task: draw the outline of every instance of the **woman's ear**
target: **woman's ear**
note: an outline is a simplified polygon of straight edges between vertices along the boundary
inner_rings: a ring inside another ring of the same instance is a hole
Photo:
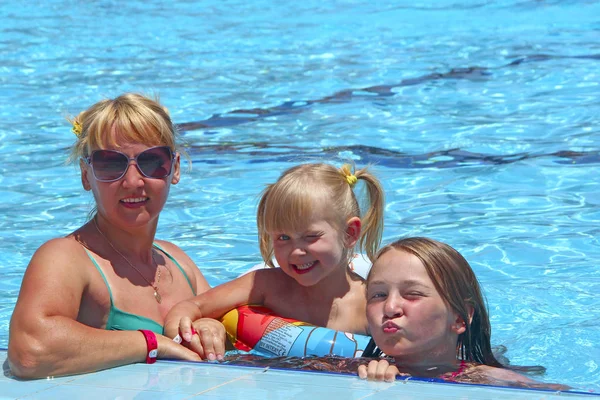
[[[180,155],[179,153],[175,153],[175,157],[173,163],[173,169],[171,181],[171,184],[177,184],[180,180]]]
[[[79,160],[79,164],[81,172],[81,179],[84,190],[89,191],[91,190],[91,185],[88,174],[89,170],[87,167],[88,166],[83,160]]]
[[[360,218],[356,217],[352,217],[346,222],[345,241],[346,247],[350,248],[354,246],[360,237],[361,230],[362,224]]]

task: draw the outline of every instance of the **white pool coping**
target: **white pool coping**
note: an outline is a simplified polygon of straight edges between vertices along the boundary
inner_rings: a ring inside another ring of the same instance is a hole
[[[5,350],[0,350],[0,360],[4,366],[4,373],[0,380],[0,399],[7,399],[137,399],[183,399],[206,398],[257,400],[272,399],[349,400],[386,398],[408,400],[442,399],[447,400],[486,400],[507,398],[518,400],[541,400],[573,398],[600,398],[600,394],[581,392],[560,392],[451,383],[430,382],[414,379],[392,383],[363,381],[355,376],[331,373],[251,367],[242,367],[212,363],[197,363],[174,361],[159,361],[154,364],[134,364],[88,374],[57,378],[24,381],[13,378],[5,363],[7,355]]]

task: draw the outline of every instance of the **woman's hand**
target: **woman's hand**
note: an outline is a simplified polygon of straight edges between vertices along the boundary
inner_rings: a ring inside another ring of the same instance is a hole
[[[156,335],[158,345],[157,350],[158,350],[157,359],[175,359],[193,361],[201,361],[202,359],[198,354],[191,350],[162,335]]]
[[[384,359],[379,360],[374,360],[370,361],[368,365],[360,365],[358,368],[358,374],[359,378],[364,379],[379,381],[393,382],[400,373],[397,367],[393,365],[390,365],[388,361]]]

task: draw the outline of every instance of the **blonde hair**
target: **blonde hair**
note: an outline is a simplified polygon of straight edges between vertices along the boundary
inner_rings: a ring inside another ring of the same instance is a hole
[[[143,143],[149,146],[169,146],[175,153],[176,147],[177,129],[171,120],[168,110],[159,103],[158,96],[153,99],[139,94],[131,93],[126,93],[114,99],[107,99],[100,101],[70,120],[76,129],[77,140],[72,148],[70,160],[74,161],[81,157],[87,157],[93,149],[112,147],[119,147],[117,139],[122,139],[132,142]],[[117,135],[109,134],[114,129]]]
[[[290,230],[297,231],[305,229],[308,218],[317,210],[324,210],[331,218],[327,221],[344,233],[347,222],[352,217],[361,217],[361,210],[351,182],[358,180],[364,181],[368,199],[368,209],[362,219],[362,227],[358,242],[358,251],[365,251],[370,260],[374,260],[375,254],[380,244],[383,228],[384,191],[378,179],[364,168],[352,174],[349,167],[345,166],[339,169],[331,165],[321,164],[304,164],[287,169],[275,183],[268,186],[262,193],[257,212],[257,222],[261,255],[266,263],[272,267],[273,247],[269,232]],[[353,256],[353,249],[347,249],[346,255],[348,264]]]

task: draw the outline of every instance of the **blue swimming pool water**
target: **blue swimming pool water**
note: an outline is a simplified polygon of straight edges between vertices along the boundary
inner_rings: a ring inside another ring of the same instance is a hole
[[[0,160],[0,348],[7,345],[9,320],[28,260],[41,242],[68,233],[83,223],[93,201],[82,189],[76,167],[63,165],[74,137],[64,119],[104,97],[127,91],[158,92],[182,128],[193,168],[174,189],[159,227],[159,237],[176,242],[192,256],[213,285],[232,278],[259,261],[254,220],[257,193],[284,169],[301,161],[355,161],[360,166],[371,163],[387,190],[385,241],[404,235],[426,235],[452,244],[470,260],[486,291],[493,323],[493,344],[508,346],[508,356],[514,364],[540,364],[549,368],[544,380],[566,383],[581,389],[600,390],[600,244],[598,240],[600,221],[600,41],[600,4],[592,1],[446,0],[373,4],[367,0],[282,2],[258,1],[191,1],[71,2],[58,0],[35,3],[8,1],[0,3]]]

